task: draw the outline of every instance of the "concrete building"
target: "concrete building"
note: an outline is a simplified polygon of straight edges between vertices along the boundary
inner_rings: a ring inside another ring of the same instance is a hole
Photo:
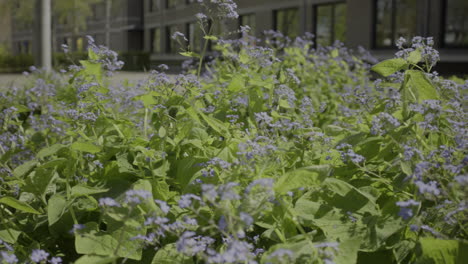
[[[215,26],[218,33],[234,32],[240,25],[250,24],[257,36],[261,37],[264,30],[277,29],[292,37],[308,32],[315,33],[317,43],[324,45],[332,44],[336,40],[343,41],[349,47],[363,46],[382,59],[391,57],[395,51],[394,43],[401,36],[409,38],[416,36],[434,36],[436,48],[440,51],[443,70],[468,72],[468,0],[235,0],[238,6],[239,20]],[[193,50],[200,50],[203,41],[197,28],[195,14],[203,10],[200,5],[190,0],[117,0],[123,3],[112,16],[110,47],[119,51],[142,50],[150,53],[151,62],[157,63],[179,62],[184,58],[177,52],[181,51],[170,36],[178,30],[186,35]],[[106,26],[105,19],[105,3],[95,5],[95,15],[89,18],[87,30],[80,33],[80,37],[72,36],[65,26],[58,25],[55,37],[57,43],[68,43],[76,49],[80,49],[83,36],[88,34],[94,36],[98,43],[105,43]],[[26,36],[14,31],[13,38],[16,43],[22,43]]]

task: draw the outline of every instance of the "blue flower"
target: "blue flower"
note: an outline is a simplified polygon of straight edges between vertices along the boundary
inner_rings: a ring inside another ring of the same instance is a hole
[[[99,199],[99,205],[102,207],[120,207],[120,204],[113,199],[108,197],[104,197]]]
[[[33,261],[35,263],[40,263],[42,261],[46,261],[49,256],[49,253],[45,252],[44,250],[36,249],[34,250],[33,250],[30,256],[31,261]]]
[[[435,181],[431,181],[428,183],[427,184],[419,180],[415,182],[415,184],[418,188],[419,189],[419,193],[423,194],[428,193],[426,194],[431,194],[435,196],[436,196],[440,195],[440,191],[437,187],[437,184],[439,184]]]
[[[9,264],[16,264],[18,261],[18,257],[17,259],[16,255],[7,253],[8,252],[0,251],[0,261],[3,260],[5,262]]]
[[[168,205],[165,201],[157,200],[154,201],[159,205],[159,206],[161,210],[162,210],[164,214],[166,214],[170,211],[170,207]]]
[[[51,264],[58,264],[62,263],[62,259],[59,257],[54,257],[48,262]]]
[[[398,215],[404,219],[402,220],[407,220],[413,217],[414,215],[412,207],[419,206],[420,204],[420,202],[415,201],[412,199],[411,199],[407,201],[400,201],[395,204],[400,207],[400,211],[399,211]]]
[[[191,206],[192,204],[192,200],[196,200],[201,201],[201,199],[200,197],[193,194],[185,194],[184,196],[183,194],[179,200],[178,204],[180,208],[187,208]]]

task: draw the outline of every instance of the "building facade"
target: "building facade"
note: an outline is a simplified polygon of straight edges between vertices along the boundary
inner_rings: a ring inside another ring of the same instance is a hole
[[[53,26],[52,31],[53,41],[52,45],[54,52],[62,52],[61,44],[66,44],[71,51],[84,51],[86,47],[86,36],[89,35],[93,37],[98,44],[108,45],[112,49],[118,51],[140,51],[144,49],[143,42],[143,10],[143,0],[111,0],[111,4],[108,11],[105,0],[91,6],[92,14],[86,18],[84,27],[77,28],[71,23],[58,23],[58,18],[53,16]],[[33,34],[35,27],[34,23],[26,23],[17,20],[13,17],[13,25],[12,44],[14,53],[31,53],[33,45],[32,43],[34,38]]]
[[[234,32],[242,25],[250,25],[256,36],[261,37],[265,30],[276,29],[291,37],[310,32],[316,35],[316,44],[329,45],[338,40],[353,48],[361,46],[369,50],[378,58],[383,59],[392,57],[395,51],[395,42],[400,37],[410,38],[414,36],[434,36],[435,46],[441,53],[441,64],[451,71],[468,72],[468,0],[237,0],[239,20],[222,22],[214,27],[217,33],[229,36],[229,32]],[[111,27],[111,35],[110,48],[121,51],[143,50],[148,53],[154,64],[171,62],[178,63],[184,59],[180,54],[180,48],[171,37],[177,31],[184,33],[192,50],[198,51],[204,43],[194,15],[203,11],[202,7],[193,0],[114,0],[123,3],[113,16]],[[58,25],[55,39],[56,43],[69,43],[77,49],[83,48],[79,41],[86,35],[94,36],[98,43],[105,44],[106,24],[104,20],[105,2],[95,5],[95,15],[88,19],[87,31],[80,32],[81,36],[72,36],[65,26]],[[14,31],[13,40],[20,43],[27,35]]]

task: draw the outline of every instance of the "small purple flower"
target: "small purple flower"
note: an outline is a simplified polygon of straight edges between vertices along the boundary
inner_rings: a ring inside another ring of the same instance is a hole
[[[35,263],[40,263],[42,261],[47,261],[48,257],[49,257],[49,253],[45,252],[44,250],[36,249],[34,250],[33,250],[30,256],[31,261],[33,261]]]
[[[204,14],[202,13],[198,13],[194,16],[199,20],[206,20],[207,18],[208,17]]]
[[[52,257],[50,261],[49,259],[49,263],[52,264],[60,264],[62,263],[62,259],[59,257],[53,257],[53,259]]]
[[[164,214],[166,214],[170,211],[170,207],[168,205],[165,201],[157,200],[154,201],[159,205],[159,206],[161,210],[162,210]]]
[[[270,258],[276,258],[280,259],[284,261],[286,260],[290,260],[294,258],[294,252],[288,249],[284,249],[280,248],[270,254]],[[283,258],[287,257],[286,258],[286,259]]]
[[[14,264],[18,263],[18,257],[17,259],[16,255],[7,253],[8,252],[0,251],[0,261],[2,260],[8,264]]]
[[[130,190],[125,193],[126,195],[125,202],[131,204],[139,204],[152,197],[152,196],[151,192],[144,190]]]
[[[201,201],[201,199],[200,197],[193,194],[184,194],[186,195],[182,195],[178,203],[179,207],[182,208],[187,208],[191,206],[192,204],[192,200],[196,200]]]
[[[256,186],[260,186],[270,190],[272,190],[274,182],[274,180],[270,178],[265,178],[261,179],[255,180],[249,184],[245,190],[246,195],[247,194],[251,194],[250,193]]]
[[[113,199],[108,197],[104,197],[99,199],[99,205],[102,207],[120,207],[120,204]]]
[[[180,37],[181,38],[185,41],[188,41],[185,35],[182,33],[178,31],[177,31],[170,37],[175,40]]]
[[[395,204],[400,207],[399,216],[403,218],[403,220],[407,220],[413,217],[414,214],[413,211],[412,207],[419,206],[420,204],[420,202],[415,201],[412,199],[411,199],[407,201],[400,201]]]
[[[437,186],[439,184],[435,181],[431,181],[428,183],[427,184],[422,181],[419,181],[419,180],[415,182],[415,185],[418,187],[420,195],[421,194],[426,194],[424,193],[435,195],[433,196],[437,196],[440,195],[440,191]]]
[[[241,222],[242,220],[247,226],[251,226],[253,224],[254,220],[251,215],[247,213],[241,212],[240,215]]]

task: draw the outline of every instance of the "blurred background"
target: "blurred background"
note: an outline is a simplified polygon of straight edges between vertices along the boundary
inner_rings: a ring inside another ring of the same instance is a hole
[[[364,47],[379,59],[391,58],[396,51],[395,43],[400,37],[411,38],[415,36],[434,37],[434,45],[441,55],[441,60],[436,70],[443,74],[468,74],[468,0],[254,0],[237,0],[239,18],[236,20],[212,21],[216,35],[222,35],[226,38],[235,38],[239,36],[238,26],[247,25],[251,26],[251,34],[261,38],[264,31],[272,29],[280,31],[291,38],[302,35],[306,32],[314,33],[316,45],[332,45],[338,40],[351,48]],[[200,50],[203,44],[202,34],[196,21],[195,14],[203,11],[197,2],[192,0],[51,0],[51,48],[53,52],[52,61],[54,68],[59,69],[71,63],[70,59],[76,61],[86,57],[87,35],[92,36],[98,44],[105,45],[118,52],[125,63],[124,71],[144,71],[163,63],[176,70],[186,58],[179,54],[182,47],[170,37],[177,31],[184,33],[189,41],[185,44],[195,51]],[[39,51],[36,42],[40,16],[35,0],[0,0],[0,73],[22,72],[32,65],[38,64],[34,61],[34,53]],[[62,44],[66,44],[70,53],[64,54]]]

